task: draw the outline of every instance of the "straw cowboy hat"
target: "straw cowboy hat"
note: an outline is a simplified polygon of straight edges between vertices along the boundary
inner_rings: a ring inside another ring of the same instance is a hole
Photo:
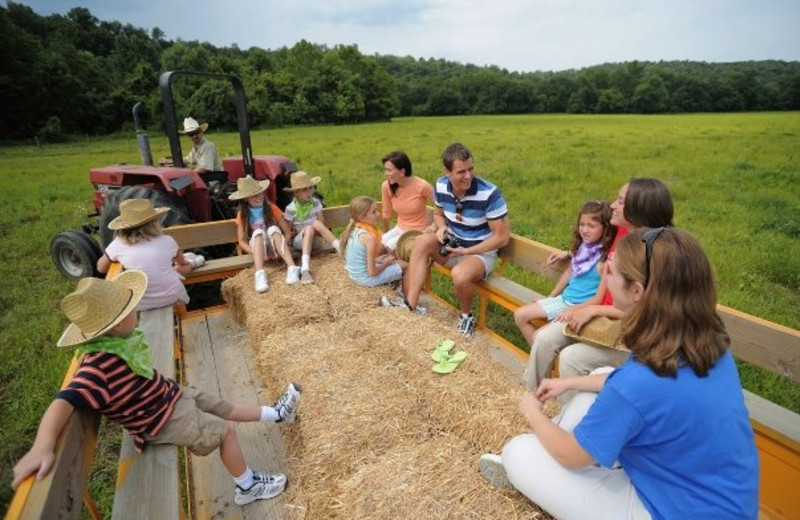
[[[414,229],[403,232],[398,239],[396,246],[397,257],[406,262],[409,261],[414,241],[416,237],[422,234],[421,230]]]
[[[112,230],[116,230],[134,228],[156,219],[162,216],[170,210],[165,207],[154,208],[150,199],[128,199],[121,202],[119,206],[120,215],[114,219],[109,223],[108,228]]]
[[[208,128],[208,123],[199,124],[195,119],[191,117],[186,117],[183,122],[183,130],[179,133],[185,134],[192,133],[198,131],[205,133]]]
[[[270,186],[270,182],[268,179],[261,181],[256,181],[253,177],[248,175],[249,176],[240,177],[237,181],[237,191],[236,191],[229,195],[229,200],[239,200],[248,198],[259,194],[266,190]]]
[[[288,192],[300,190],[309,187],[316,186],[321,180],[319,176],[311,178],[305,171],[296,171],[290,176],[291,184],[291,188],[283,188],[283,190]]]
[[[147,276],[143,271],[129,270],[122,273],[113,280],[107,280],[89,277],[80,280],[75,291],[64,297],[61,303],[61,309],[71,322],[58,341],[57,347],[65,347],[79,345],[104,334],[128,316],[140,301],[147,287]]]
[[[564,334],[566,336],[591,345],[624,351],[628,350],[624,345],[619,342],[621,331],[621,321],[617,319],[613,319],[603,316],[596,316],[586,323],[581,329],[579,333],[575,332],[567,323],[564,327]]]

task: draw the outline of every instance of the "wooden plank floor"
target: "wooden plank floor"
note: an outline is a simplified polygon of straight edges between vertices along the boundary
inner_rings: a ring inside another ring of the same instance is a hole
[[[219,311],[207,314],[187,317],[182,321],[182,339],[186,384],[222,396],[231,402],[245,404],[272,404],[278,396],[266,396],[255,369],[254,355],[247,341],[246,329],[235,322],[229,311]],[[284,505],[281,496],[271,500],[260,501],[241,507],[233,503],[234,484],[221,462],[217,451],[206,457],[190,456],[191,483],[193,500],[191,515],[197,519],[258,519],[273,520],[283,518]],[[280,427],[274,424],[252,423],[239,423],[237,427],[237,434],[248,464],[255,469],[270,472],[284,472],[291,478],[285,455]]]

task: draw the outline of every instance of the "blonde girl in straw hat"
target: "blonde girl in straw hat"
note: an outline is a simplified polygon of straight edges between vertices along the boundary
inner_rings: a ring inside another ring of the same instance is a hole
[[[292,244],[294,248],[301,251],[301,283],[313,283],[313,277],[310,270],[310,257],[315,241],[315,237],[320,237],[338,251],[339,247],[339,241],[325,225],[320,200],[314,196],[315,186],[321,181],[320,177],[310,177],[305,171],[297,171],[291,175],[291,187],[283,190],[293,192],[295,198],[286,208],[284,217],[291,225],[294,234]]]
[[[32,447],[15,466],[12,488],[16,487],[31,474],[40,480],[48,474],[53,464],[55,443],[74,409],[93,409],[122,425],[132,436],[137,451],[142,452],[150,444],[168,444],[186,447],[192,453],[203,457],[218,448],[223,464],[234,480],[234,502],[241,505],[280,495],[286,484],[286,475],[268,474],[252,470],[246,463],[235,432],[234,422],[294,422],[300,395],[299,386],[292,382],[274,406],[248,406],[232,404],[218,397],[187,387],[182,387],[175,381],[165,377],[152,366],[149,347],[141,330],[137,329],[137,315],[134,310],[146,291],[149,279],[141,270],[125,271],[113,281],[86,277],[78,283],[77,289],[62,300],[61,308],[71,322],[57,343],[58,347],[77,347],[80,363],[70,384],[59,392],[44,414]]]
[[[341,248],[340,253],[344,260],[346,269],[351,279],[361,285],[369,287],[386,284],[402,279],[404,269],[408,263],[398,259],[395,254],[388,254],[385,246],[381,243],[382,233],[376,226],[379,218],[377,205],[372,197],[360,196],[353,199],[350,204],[350,219],[340,238]]]
[[[120,215],[109,223],[109,229],[114,230],[115,237],[97,263],[97,268],[100,273],[106,273],[112,262],[120,262],[125,269],[137,269],[146,273],[149,281],[146,291],[136,310],[144,310],[171,305],[178,301],[189,303],[189,297],[181,279],[193,269],[193,260],[200,264],[204,260],[198,255],[190,259],[186,258],[173,238],[162,233],[160,221],[169,208],[154,208],[150,199],[128,199],[120,203]]]
[[[238,178],[236,191],[228,198],[239,203],[236,219],[239,248],[253,255],[255,271],[255,289],[258,293],[267,291],[269,286],[264,264],[266,260],[281,258],[288,267],[286,283],[290,285],[296,284],[300,277],[299,269],[295,264],[290,251],[286,244],[286,238],[290,233],[289,226],[283,218],[280,209],[270,203],[264,193],[271,182],[268,180],[258,181],[249,176]]]

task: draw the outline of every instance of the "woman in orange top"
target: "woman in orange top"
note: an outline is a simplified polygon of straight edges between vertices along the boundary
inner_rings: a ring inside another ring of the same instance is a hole
[[[403,151],[396,151],[389,154],[382,159],[386,179],[381,186],[382,198],[383,233],[382,244],[392,250],[396,249],[397,241],[403,232],[413,229],[417,229],[432,232],[434,228],[427,207],[433,200],[433,188],[426,180],[413,176],[411,160]],[[393,214],[397,214],[396,226],[389,230],[389,224]]]

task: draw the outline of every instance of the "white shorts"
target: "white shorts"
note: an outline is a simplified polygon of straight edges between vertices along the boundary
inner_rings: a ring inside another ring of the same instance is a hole
[[[395,227],[383,234],[381,243],[388,249],[392,250],[392,251],[396,250],[397,243],[399,238],[405,231],[398,226]]]
[[[275,244],[275,234],[279,235],[283,238],[283,235],[279,227],[275,225],[271,225],[266,231],[262,229],[256,229],[250,239],[249,243],[251,250],[255,250],[255,241],[256,237],[261,236],[263,237],[268,236],[270,240],[263,240],[263,246],[265,258],[270,259],[278,258],[282,251],[277,251],[277,247]],[[285,240],[282,245],[285,249]]]
[[[316,234],[312,242],[312,252],[319,251],[327,249],[334,250],[325,241],[319,234]],[[298,251],[302,251],[303,243],[303,239],[304,233],[308,227],[305,227],[293,236],[292,243],[293,248]]]
[[[545,313],[548,321],[554,320],[562,311],[571,306],[574,305],[569,303],[564,300],[562,295],[557,295],[559,296],[544,298],[536,301]]]

